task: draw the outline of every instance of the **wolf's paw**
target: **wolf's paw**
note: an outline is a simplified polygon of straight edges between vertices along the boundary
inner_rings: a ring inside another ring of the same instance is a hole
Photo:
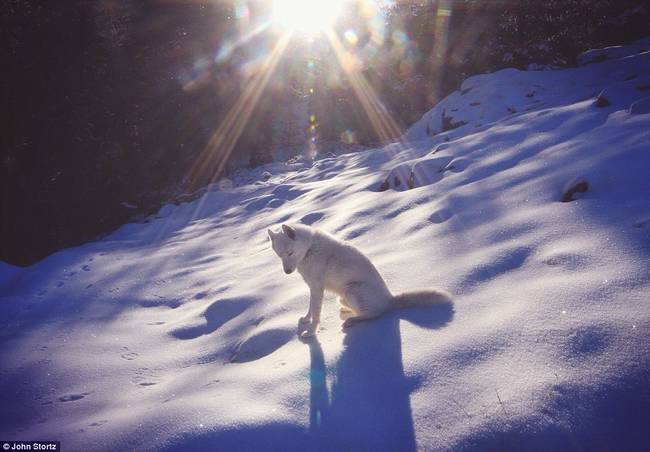
[[[313,337],[315,335],[315,331],[310,329],[309,329],[300,333],[300,337],[304,339],[307,338]]]
[[[309,316],[299,317],[299,322],[302,324],[306,324],[311,322],[311,318]]]

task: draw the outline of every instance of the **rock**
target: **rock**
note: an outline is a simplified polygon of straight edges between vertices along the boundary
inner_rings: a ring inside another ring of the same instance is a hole
[[[270,172],[266,171],[264,171],[261,176],[263,181],[268,181],[272,176],[272,174]]]
[[[561,200],[563,202],[568,202],[576,200],[575,195],[578,193],[584,193],[589,189],[590,185],[588,181],[585,178],[579,177],[573,179],[568,183],[565,186]]]
[[[604,90],[599,93],[594,102],[593,105],[599,108],[602,108],[607,107],[611,105],[611,102],[607,99],[606,94],[606,90]]]

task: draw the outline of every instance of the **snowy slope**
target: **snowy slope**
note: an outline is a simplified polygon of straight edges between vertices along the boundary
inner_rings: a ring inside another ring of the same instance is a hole
[[[508,70],[467,80],[461,92],[452,94],[407,133],[413,142],[314,162],[264,168],[238,176],[259,181],[224,191],[211,191],[195,202],[166,207],[143,223],[126,225],[101,241],[59,252],[26,269],[3,268],[0,289],[3,314],[0,329],[0,438],[61,440],[64,450],[639,450],[650,442],[650,115],[630,105],[649,96],[650,53],[635,45],[605,61],[563,71],[523,72]],[[307,288],[296,273],[286,277],[268,242],[266,228],[291,220],[315,225],[355,244],[371,257],[395,293],[413,287],[441,287],[454,293],[454,309],[439,307],[402,310],[342,332],[333,296],[326,299],[319,339],[302,343],[295,335],[299,316],[306,310]],[[443,110],[467,125],[429,137]],[[571,202],[560,202],[565,188],[584,179],[590,188]],[[605,88],[609,106],[595,107],[594,97]],[[267,182],[260,181],[264,170],[275,173]]]
[[[584,53],[578,59],[582,66],[574,69],[551,71],[521,71],[514,69],[505,69],[492,74],[486,74],[470,77],[463,82],[460,90],[451,94],[427,113],[408,131],[407,136],[416,140],[464,125],[464,133],[485,130],[496,122],[526,113],[564,105],[576,104],[581,101],[593,99],[606,87],[606,98],[618,109],[628,108],[633,100],[644,97],[650,97],[650,73],[642,62],[650,48],[650,38],[646,38],[628,46],[618,46],[592,50]],[[599,61],[604,63],[590,66]]]

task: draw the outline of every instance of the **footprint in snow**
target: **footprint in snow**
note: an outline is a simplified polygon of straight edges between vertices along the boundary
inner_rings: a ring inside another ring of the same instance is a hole
[[[130,351],[128,347],[122,347],[125,352],[121,354],[121,358],[127,360],[135,360],[139,355],[138,353]]]
[[[159,374],[160,369],[151,369],[144,367],[136,370],[135,375],[131,380],[133,384],[144,387],[153,386],[158,384],[160,379]]]
[[[570,270],[574,270],[582,267],[587,264],[588,260],[585,256],[573,253],[559,253],[546,257],[541,261],[545,264],[554,267],[563,267]]]
[[[59,288],[65,285],[66,284],[62,281],[56,281],[58,282],[54,285],[58,288]]]
[[[572,356],[579,358],[588,355],[594,356],[603,353],[610,344],[612,339],[610,333],[605,329],[595,326],[590,326],[579,329],[568,337],[567,352]]]
[[[84,265],[80,268],[84,271],[90,271],[91,269],[92,268],[88,265]]]

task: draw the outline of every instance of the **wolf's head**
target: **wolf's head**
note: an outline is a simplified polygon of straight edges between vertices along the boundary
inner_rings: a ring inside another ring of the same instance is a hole
[[[311,245],[311,235],[308,231],[298,227],[294,227],[283,224],[279,233],[268,228],[268,234],[271,239],[272,247],[275,252],[282,260],[283,266],[285,273],[289,274],[296,270],[297,265],[305,256]]]

